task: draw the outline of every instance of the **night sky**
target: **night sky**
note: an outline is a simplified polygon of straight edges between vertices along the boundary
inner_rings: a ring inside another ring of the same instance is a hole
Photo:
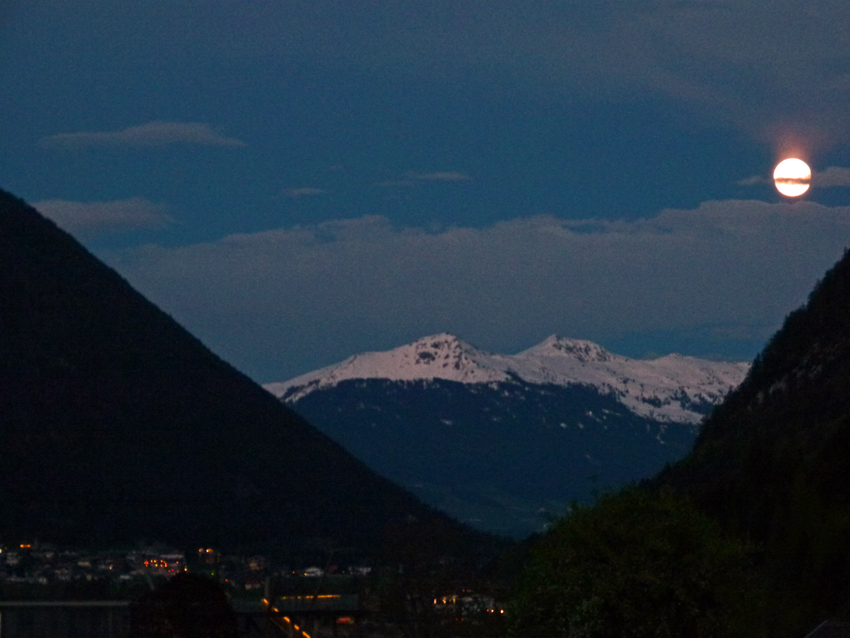
[[[161,0],[4,0],[0,6],[0,186],[25,199],[72,234],[226,360],[261,383],[283,380],[367,350],[389,349],[432,333],[450,332],[486,350],[513,354],[554,334],[596,341],[614,352],[639,357],[673,353],[736,360],[751,360],[850,242],[850,3],[844,1],[573,1]],[[798,201],[782,198],[769,180],[775,163],[792,154],[809,162],[815,173],[812,189]]]

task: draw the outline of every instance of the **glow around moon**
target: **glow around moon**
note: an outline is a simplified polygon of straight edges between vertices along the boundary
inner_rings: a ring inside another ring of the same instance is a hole
[[[808,165],[800,159],[792,158],[788,158],[779,163],[776,167],[773,175],[776,188],[782,194],[788,197],[798,197],[805,193],[810,187],[811,175],[811,171]]]

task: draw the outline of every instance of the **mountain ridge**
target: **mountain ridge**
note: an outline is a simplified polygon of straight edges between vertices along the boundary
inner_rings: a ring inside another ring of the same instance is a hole
[[[722,364],[673,355],[640,362],[612,353],[591,342],[554,336],[514,356],[482,351],[450,334],[440,333],[385,352],[363,353],[284,383],[264,386],[377,472],[406,487],[430,504],[479,529],[520,538],[543,529],[551,516],[564,513],[572,501],[588,502],[594,493],[644,479],[686,454],[696,435],[698,422],[743,375],[747,364]]]
[[[285,381],[263,384],[267,390],[290,405],[312,392],[352,379],[383,379],[402,381],[439,379],[464,383],[507,383],[524,382],[537,385],[549,384],[565,386],[573,384],[593,385],[616,396],[636,414],[661,421],[698,423],[705,415],[692,406],[715,404],[735,385],[743,379],[749,364],[716,362],[673,354],[650,360],[638,360],[611,353],[593,342],[552,335],[541,343],[514,355],[508,355],[485,352],[446,332],[425,337],[388,351],[360,353],[341,362]]]

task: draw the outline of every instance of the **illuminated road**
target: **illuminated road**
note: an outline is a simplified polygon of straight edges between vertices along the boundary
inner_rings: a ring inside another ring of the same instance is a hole
[[[269,620],[276,626],[289,635],[297,636],[299,635],[305,638],[312,638],[309,634],[296,624],[287,616],[280,615],[280,611],[275,607],[270,607],[270,602],[266,599],[261,600],[268,612],[270,608]]]

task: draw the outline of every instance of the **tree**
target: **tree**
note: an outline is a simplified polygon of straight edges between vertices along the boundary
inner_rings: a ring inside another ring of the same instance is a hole
[[[722,535],[716,523],[670,491],[655,493],[632,488],[602,498],[593,506],[577,506],[534,546],[510,610],[511,635],[526,638],[565,636],[587,638],[616,636],[647,637],[714,637],[758,634],[759,618],[758,589],[748,568],[751,553],[743,543]]]

